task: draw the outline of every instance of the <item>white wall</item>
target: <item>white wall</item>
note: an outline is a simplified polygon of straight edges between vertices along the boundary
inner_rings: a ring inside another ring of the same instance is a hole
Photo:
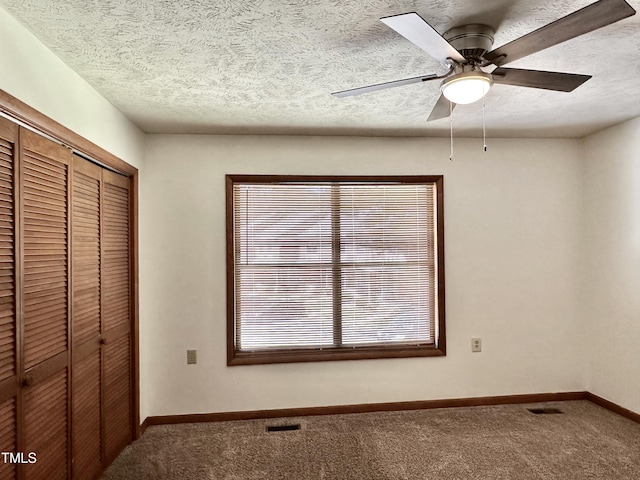
[[[142,367],[142,418],[153,415],[249,410],[584,390],[585,383],[582,350],[575,338],[582,328],[577,311],[582,182],[578,140],[491,140],[487,154],[482,153],[480,140],[456,139],[456,161],[448,161],[448,139],[400,138],[148,135],[147,142],[147,168],[141,180],[145,194],[141,199],[141,289]],[[225,206],[224,175],[228,173],[316,174],[444,174],[447,342],[447,357],[226,367],[225,330]],[[470,353],[470,337],[483,337],[483,353]],[[185,365],[187,348],[198,349],[198,365]]]
[[[587,137],[584,142],[585,176],[585,226],[583,315],[588,326],[588,372],[587,390],[640,414],[640,117]]]
[[[2,68],[0,76],[0,88],[30,106],[134,166],[140,169],[144,156],[144,134],[112,105],[77,74],[73,71],[3,9],[0,6],[0,64]]]

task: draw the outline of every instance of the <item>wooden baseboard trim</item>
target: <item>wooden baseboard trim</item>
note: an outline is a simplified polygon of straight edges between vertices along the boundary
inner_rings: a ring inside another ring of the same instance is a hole
[[[149,426],[153,423],[151,423],[153,417],[146,417],[144,421],[141,424],[140,423],[138,439],[144,433],[148,426]]]
[[[615,413],[631,420],[637,423],[640,423],[640,414],[636,413],[621,406],[603,398],[589,392],[587,392],[586,399],[602,407]]]
[[[211,413],[156,416],[147,417],[141,425],[142,433],[148,426],[170,424],[210,422],[308,416],[342,414],[431,409],[440,408],[468,407],[513,404],[535,403],[557,401],[582,400],[587,399],[588,392],[562,392],[554,393],[531,394],[450,399],[362,404],[299,408]]]
[[[155,425],[229,421],[309,416],[338,414],[359,413],[446,408],[483,406],[513,404],[536,403],[556,401],[588,400],[612,412],[640,424],[640,414],[634,412],[601,397],[586,391],[568,392],[467,398],[383,403],[299,408],[195,414],[157,416],[147,417],[140,426],[140,434],[143,434],[147,427]]]

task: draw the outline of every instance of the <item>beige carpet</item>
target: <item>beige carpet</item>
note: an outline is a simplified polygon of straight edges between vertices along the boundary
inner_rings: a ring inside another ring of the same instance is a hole
[[[125,449],[104,474],[103,480],[146,479],[160,480],[189,479],[246,480],[288,479],[301,480],[482,479],[560,479],[564,480],[607,479],[640,480],[640,425],[586,401],[543,404],[441,409],[400,412],[340,415],[264,420],[174,425],[149,427],[140,439]],[[266,433],[266,426],[300,423],[300,430]],[[562,410],[562,414],[536,415],[526,410],[533,407],[554,407]]]

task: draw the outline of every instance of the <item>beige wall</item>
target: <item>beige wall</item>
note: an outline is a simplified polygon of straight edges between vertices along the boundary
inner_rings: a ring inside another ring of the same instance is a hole
[[[588,327],[587,358],[587,390],[640,414],[640,117],[592,135],[584,140],[585,178],[585,228],[583,316]]]
[[[144,155],[144,134],[112,105],[41,43],[4,10],[0,6],[0,64],[2,68],[0,76],[0,88],[25,103],[134,166],[141,168]]]
[[[490,139],[488,152],[483,155],[479,139],[456,139],[456,161],[448,161],[448,140],[403,138],[148,135],[147,144],[148,167],[141,180],[145,194],[141,200],[141,360],[142,416],[366,403],[584,390],[583,325],[577,313],[579,251],[582,199],[581,159],[578,140]],[[224,175],[229,173],[318,174],[444,174],[446,287],[448,352],[446,357],[226,367],[225,256],[225,210]],[[483,338],[483,353],[470,353],[470,339],[475,335]],[[186,349],[198,349],[198,365],[186,366]]]

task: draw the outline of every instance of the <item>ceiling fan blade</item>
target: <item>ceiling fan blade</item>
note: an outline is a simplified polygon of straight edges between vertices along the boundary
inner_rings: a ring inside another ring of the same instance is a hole
[[[347,90],[338,92],[332,93],[333,96],[341,98],[349,96],[358,95],[384,89],[405,85],[443,78],[445,77],[433,74],[431,75],[415,77],[394,81],[388,82],[362,87]]]
[[[415,12],[412,12],[403,14],[385,17],[379,19],[388,26],[436,59],[443,63],[449,58],[461,63],[465,62],[465,58],[446,40],[431,26]]]
[[[536,88],[566,92],[570,92],[591,78],[593,76],[567,73],[499,67],[492,72],[494,83]]]
[[[445,97],[441,94],[438,100],[432,110],[427,120],[428,121],[438,120],[439,119],[449,117],[452,110],[455,108],[456,104],[451,102]]]
[[[624,0],[600,0],[519,38],[496,49],[484,55],[484,58],[496,65],[501,66],[518,59],[611,24],[635,14],[635,10]]]

